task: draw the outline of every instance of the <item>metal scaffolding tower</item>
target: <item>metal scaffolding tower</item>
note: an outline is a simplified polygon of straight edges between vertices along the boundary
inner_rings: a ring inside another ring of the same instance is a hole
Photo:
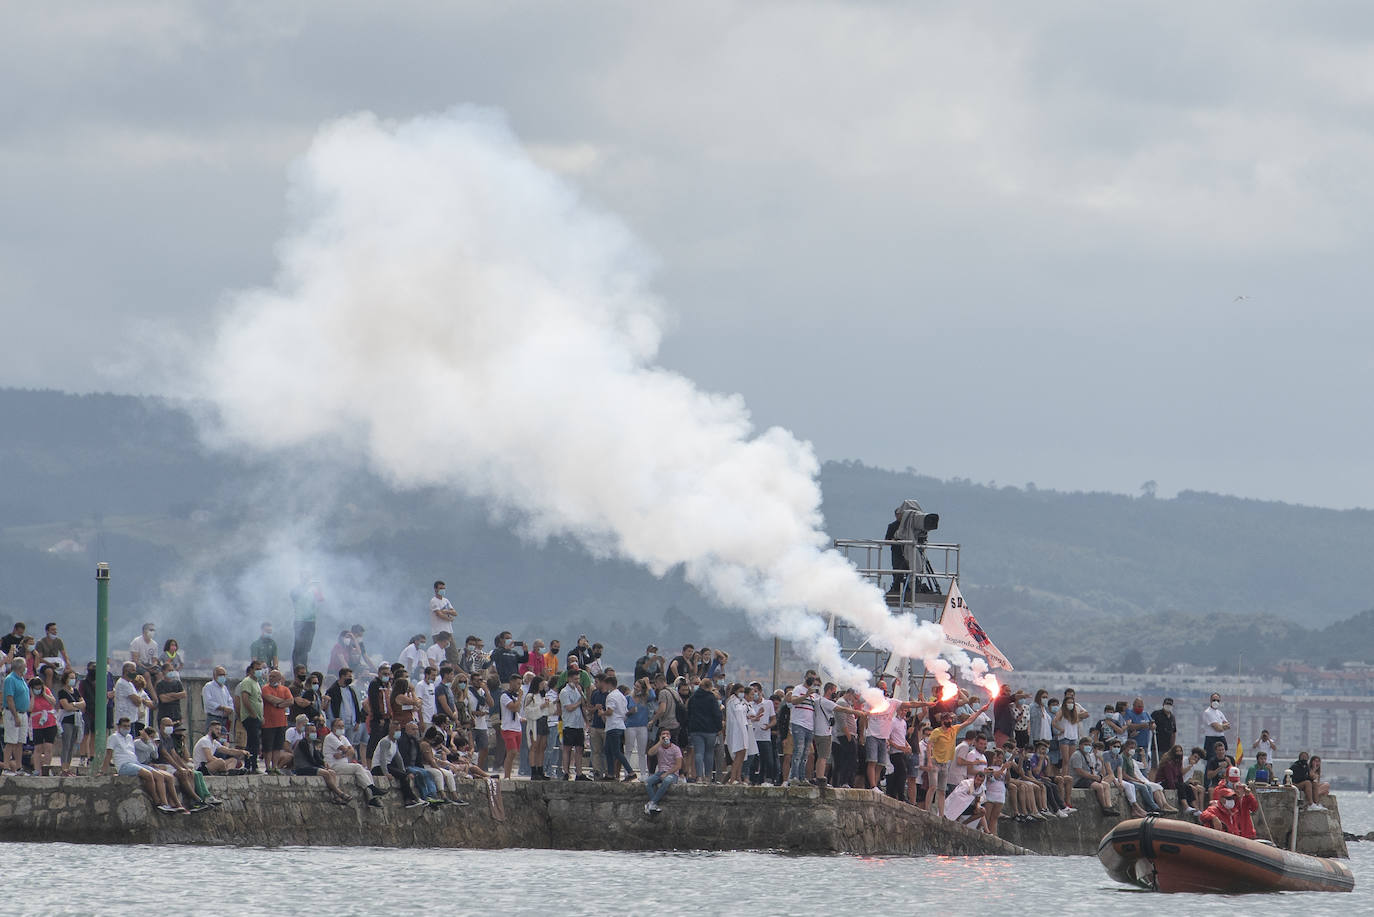
[[[906,540],[870,539],[836,539],[833,544],[855,567],[862,577],[884,590],[889,608],[896,614],[904,614],[939,623],[951,584],[959,580],[960,544],[929,542],[922,532],[918,537]],[[899,695],[914,697],[913,682],[924,683],[925,673],[921,663],[894,656],[889,650],[871,645],[868,635],[832,614],[829,621],[831,633],[838,641],[846,658],[868,668],[877,675],[900,679]],[[901,550],[894,559],[894,547]]]

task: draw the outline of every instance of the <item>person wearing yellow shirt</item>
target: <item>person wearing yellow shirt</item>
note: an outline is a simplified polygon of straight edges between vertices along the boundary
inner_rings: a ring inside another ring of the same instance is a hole
[[[946,779],[954,759],[958,733],[970,725],[992,706],[990,702],[974,712],[963,722],[956,724],[952,713],[947,711],[938,715],[938,725],[932,728],[929,743],[931,759],[936,769],[931,775],[926,798],[926,808],[930,809],[933,800],[936,814],[943,814],[944,795]]]

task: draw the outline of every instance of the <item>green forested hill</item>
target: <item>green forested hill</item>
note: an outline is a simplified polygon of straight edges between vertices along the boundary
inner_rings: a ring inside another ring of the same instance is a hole
[[[707,640],[728,645],[762,668],[771,644],[755,636],[737,611],[712,606],[673,574],[661,581],[627,564],[595,560],[574,543],[524,544],[483,505],[435,492],[394,494],[360,471],[312,480],[309,457],[298,458],[289,472],[202,449],[189,416],[159,400],[0,389],[0,619],[59,620],[81,650],[95,560],[108,560],[116,571],[115,625],[131,630],[146,616],[172,622],[182,641],[214,650],[246,646],[262,617],[286,621],[289,613],[272,577],[274,553],[294,536],[329,580],[331,618],[320,629],[361,619],[373,624],[374,645],[400,644],[419,627],[430,580],[445,576],[468,626],[488,638],[499,627],[571,638],[584,631],[607,640],[614,654],[637,655],[651,638],[664,645]],[[1361,556],[1374,539],[1374,512],[1319,509],[1190,492],[1168,499],[984,485],[839,462],[823,467],[826,525],[832,537],[881,537],[895,505],[911,496],[943,518],[936,540],[962,543],[964,589],[993,637],[1020,667],[1083,660],[1109,665],[1211,660],[1244,654],[1251,664],[1282,657],[1372,659],[1374,649],[1374,593],[1374,568]]]

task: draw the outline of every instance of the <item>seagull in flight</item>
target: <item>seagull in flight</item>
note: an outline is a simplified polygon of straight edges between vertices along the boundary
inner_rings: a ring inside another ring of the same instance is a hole
[[[1249,296],[1241,294],[1243,295],[1238,295],[1234,298],[1233,302],[1239,301],[1248,300]]]

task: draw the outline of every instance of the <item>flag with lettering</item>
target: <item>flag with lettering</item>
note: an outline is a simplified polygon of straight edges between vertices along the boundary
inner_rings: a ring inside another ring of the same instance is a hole
[[[948,641],[958,647],[985,657],[991,667],[1012,671],[1013,667],[1007,658],[993,644],[967,605],[956,582],[951,582],[942,617],[942,627]]]

